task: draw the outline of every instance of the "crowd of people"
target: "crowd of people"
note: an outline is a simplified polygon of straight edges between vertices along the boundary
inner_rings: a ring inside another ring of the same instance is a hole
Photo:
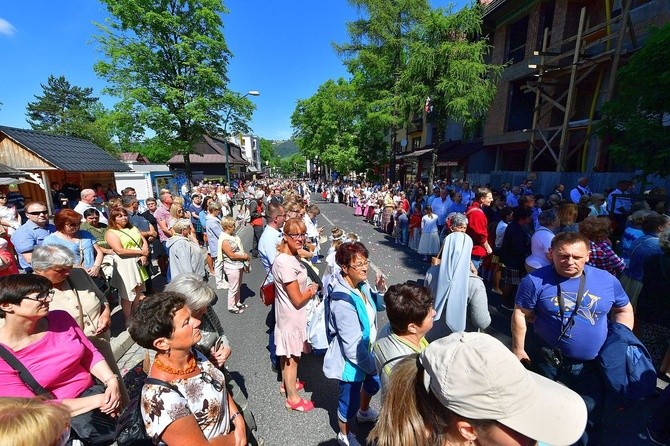
[[[130,400],[109,346],[110,311],[117,298],[131,336],[140,346],[156,352],[140,397],[145,430],[156,444],[260,444],[251,407],[231,378],[225,364],[233,349],[214,310],[215,288],[227,292],[226,309],[236,316],[250,308],[241,298],[240,289],[253,258],[259,258],[275,298],[268,315],[270,363],[280,375],[285,408],[299,413],[314,410],[314,402],[300,395],[306,384],[297,378],[301,357],[315,350],[323,353],[323,376],[338,381],[337,443],[346,446],[361,444],[350,422],[376,423],[367,441],[378,446],[469,444],[600,444],[606,399],[596,360],[607,333],[608,319],[633,329],[649,349],[660,376],[670,376],[670,311],[665,292],[670,281],[670,220],[663,200],[637,201],[627,197],[633,184],[621,181],[610,194],[592,193],[583,177],[569,194],[561,184],[545,196],[533,193],[531,180],[497,189],[460,182],[436,184],[430,197],[420,181],[404,190],[398,184],[313,183],[273,180],[240,183],[235,191],[226,185],[198,184],[179,197],[164,189],[141,210],[134,189],[81,189],[78,202],[58,195],[59,209],[51,222],[44,202],[25,203],[26,222],[21,225],[18,208],[3,203],[8,194],[0,191],[0,374],[0,422],[12,406],[39,411],[27,400],[36,396],[56,401],[48,405],[66,410],[42,410],[53,429],[40,431],[45,444],[111,444],[115,432],[100,432],[96,440],[82,427],[94,419],[109,427]],[[324,201],[351,206],[351,212],[378,227],[402,249],[416,250],[426,261],[426,282],[388,285],[382,273],[369,280],[370,252],[354,233],[331,227],[328,252],[321,252],[328,239],[318,221],[320,206],[310,201],[313,191]],[[491,323],[487,290],[500,296],[500,306],[511,317],[512,351],[485,332]],[[661,445],[670,439],[666,417],[653,416],[648,424],[648,435]],[[237,231],[251,225],[253,244],[246,250]],[[159,293],[151,277],[161,273],[169,285]],[[670,395],[664,392],[654,415],[666,413]],[[326,346],[312,338],[313,325],[319,323]],[[379,391],[383,397],[380,413],[369,404]],[[32,375],[36,387],[17,371],[16,361]],[[384,310],[390,323],[380,328],[377,315]],[[533,327],[532,350],[526,342],[530,323]]]

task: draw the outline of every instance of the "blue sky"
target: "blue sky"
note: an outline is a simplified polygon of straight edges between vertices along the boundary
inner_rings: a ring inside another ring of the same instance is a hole
[[[251,98],[258,106],[250,124],[255,134],[268,139],[287,139],[291,136],[290,117],[297,100],[310,97],[324,81],[348,76],[345,68],[332,49],[332,42],[347,42],[346,22],[356,19],[358,13],[344,0],[226,0],[225,5],[231,12],[223,17],[226,42],[234,55],[229,65],[230,88],[243,93],[252,90],[260,90],[261,96]],[[46,83],[49,75],[64,75],[71,84],[81,87],[92,87],[96,96],[106,84],[95,76],[92,66],[100,56],[91,43],[92,36],[98,32],[92,22],[103,22],[108,13],[97,0],[22,0],[5,2],[0,11],[0,50],[6,63],[0,71],[0,125],[29,128],[25,116],[27,103],[34,100],[34,95],[41,94],[40,83]],[[432,5],[454,4],[458,7],[468,2],[464,0],[453,1],[431,0]],[[107,107],[114,105],[115,99],[101,97]]]

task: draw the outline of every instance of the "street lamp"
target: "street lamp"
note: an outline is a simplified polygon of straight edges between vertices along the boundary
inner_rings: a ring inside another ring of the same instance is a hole
[[[223,128],[225,136],[225,144],[226,154],[225,152],[226,160],[225,159],[226,166],[226,171],[227,185],[229,186],[231,185],[230,181],[229,153],[230,149],[228,137],[227,126],[233,109],[232,104],[229,108],[224,121],[224,128]],[[246,93],[238,99],[242,99],[248,96],[259,96],[260,92],[256,90],[251,90]]]

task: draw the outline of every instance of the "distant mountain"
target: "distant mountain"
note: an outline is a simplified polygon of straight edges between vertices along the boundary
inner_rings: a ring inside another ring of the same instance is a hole
[[[299,152],[298,148],[295,144],[293,140],[287,140],[285,141],[274,141],[273,146],[274,150],[277,155],[282,158],[287,158]]]

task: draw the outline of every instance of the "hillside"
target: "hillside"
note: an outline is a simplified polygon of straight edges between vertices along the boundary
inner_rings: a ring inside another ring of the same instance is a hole
[[[285,141],[277,141],[273,143],[273,148],[276,155],[282,158],[286,158],[291,156],[295,154],[299,151],[293,140],[287,140]]]

